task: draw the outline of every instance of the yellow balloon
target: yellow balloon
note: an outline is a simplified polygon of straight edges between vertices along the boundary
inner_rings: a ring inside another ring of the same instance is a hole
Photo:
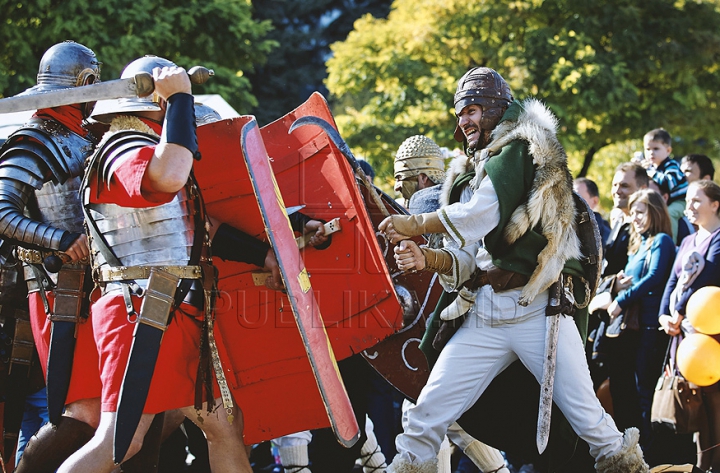
[[[696,333],[687,336],[679,345],[676,356],[678,368],[680,372],[687,380],[700,386],[709,386],[720,381],[720,343],[708,335]]]
[[[705,334],[714,335],[720,333],[720,287],[711,286],[707,286],[697,290],[688,300],[686,308],[686,314],[693,327],[698,331]]]

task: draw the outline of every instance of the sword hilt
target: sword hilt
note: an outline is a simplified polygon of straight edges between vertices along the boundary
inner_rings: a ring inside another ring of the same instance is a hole
[[[64,264],[72,261],[70,257],[66,255],[53,255],[55,254],[46,256],[43,261],[43,265],[47,271],[54,274],[59,272]]]
[[[153,93],[155,89],[154,80],[153,82],[152,74],[146,72],[142,72],[135,75],[135,79],[137,95],[139,97],[144,97]],[[191,83],[198,85],[204,84],[210,77],[214,76],[214,70],[201,66],[195,66],[187,71],[190,79]]]

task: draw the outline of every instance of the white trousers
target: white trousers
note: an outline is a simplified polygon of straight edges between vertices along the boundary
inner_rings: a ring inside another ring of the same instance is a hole
[[[524,309],[519,321],[488,322],[471,313],[465,322],[444,348],[416,404],[407,411],[407,427],[396,439],[398,456],[410,462],[419,463],[435,458],[449,426],[476,402],[492,380],[518,358],[539,381],[542,375],[546,325],[544,310],[545,303],[540,302]],[[594,392],[581,339],[572,318],[561,315],[553,398],[577,434],[589,444],[591,455],[598,461],[619,451],[622,444],[622,436],[611,417],[603,410]],[[542,301],[548,298],[538,296]]]

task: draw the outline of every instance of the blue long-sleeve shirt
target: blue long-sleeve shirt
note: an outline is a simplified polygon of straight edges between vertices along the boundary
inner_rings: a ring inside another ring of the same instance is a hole
[[[637,302],[641,304],[640,317],[640,325],[646,327],[659,327],[658,314],[664,289],[672,268],[676,249],[675,245],[671,237],[661,232],[655,236],[649,248],[647,248],[647,237],[643,237],[639,250],[634,255],[630,255],[624,271],[626,275],[632,276],[632,285],[627,289],[619,293],[616,299],[621,308],[626,309],[630,304]]]

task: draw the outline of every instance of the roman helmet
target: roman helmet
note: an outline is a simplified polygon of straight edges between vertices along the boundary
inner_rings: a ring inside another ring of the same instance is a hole
[[[426,174],[435,184],[439,183],[443,181],[445,177],[445,165],[443,152],[439,146],[431,139],[423,135],[415,135],[406,139],[397,150],[394,162],[394,176],[396,180],[403,180],[414,177],[422,173]]]
[[[68,40],[50,47],[42,56],[39,66],[36,85],[17,95],[33,95],[52,90],[87,85],[100,81],[100,68],[102,63],[97,60],[95,53],[84,45]],[[91,102],[82,105],[84,117],[88,117],[95,103]]]
[[[145,97],[134,97],[99,101],[91,117],[99,122],[110,123],[117,114],[145,111],[162,111],[159,100],[155,93]],[[142,72],[152,74],[154,68],[173,67],[177,65],[171,61],[157,56],[147,55],[133,61],[126,66],[121,74],[121,79],[130,78]]]
[[[482,118],[480,123],[482,138],[481,146],[486,145],[491,132],[497,125],[513,99],[510,87],[500,74],[491,68],[483,67],[475,67],[466,72],[459,81],[454,98],[455,115],[460,113],[464,107],[473,104],[479,105],[482,109]],[[454,137],[457,142],[465,142],[465,137],[460,127],[456,126]]]
[[[405,199],[409,199],[418,189],[418,181],[416,177],[423,172],[435,185],[445,180],[445,165],[443,151],[433,140],[423,135],[415,135],[408,138],[401,144],[396,153],[394,163],[394,176],[396,181],[394,189],[402,194]]]

